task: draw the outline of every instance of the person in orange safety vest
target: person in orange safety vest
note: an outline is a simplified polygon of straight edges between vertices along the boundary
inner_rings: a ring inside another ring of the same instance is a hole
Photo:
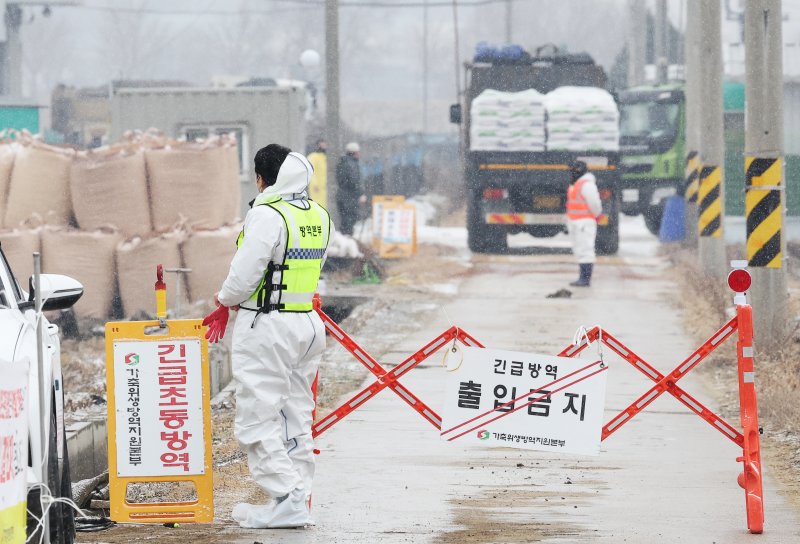
[[[569,284],[576,287],[586,287],[590,286],[595,258],[595,240],[597,232],[597,222],[602,213],[602,205],[597,186],[595,176],[589,172],[585,162],[577,160],[570,165],[572,184],[568,187],[566,211],[568,232],[572,242],[573,252],[579,265],[579,279]]]

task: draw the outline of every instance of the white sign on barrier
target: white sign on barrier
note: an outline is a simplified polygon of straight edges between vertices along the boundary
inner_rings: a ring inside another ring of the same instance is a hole
[[[28,426],[26,409],[27,405],[28,373],[29,362],[25,360],[10,363],[0,360],[0,421],[0,542],[11,544],[24,543],[26,539],[26,478],[28,454]]]
[[[459,365],[459,354],[450,354],[449,361],[442,426],[443,440],[475,443],[487,446],[510,447],[556,452],[595,455],[599,454],[605,399],[607,367],[597,360],[557,357],[537,354],[462,346],[463,358]]]
[[[203,419],[201,346],[200,339],[175,340],[161,341],[114,341],[114,387],[116,414],[116,444],[118,476],[176,476],[205,474],[204,417]]]

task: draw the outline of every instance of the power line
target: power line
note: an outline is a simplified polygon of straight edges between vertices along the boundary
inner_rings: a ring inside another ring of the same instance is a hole
[[[185,15],[212,16],[231,16],[269,14],[280,12],[310,9],[317,9],[325,5],[324,0],[276,0],[278,3],[293,4],[292,8],[287,7],[266,9],[245,8],[236,10],[163,10],[148,8],[133,8],[104,5],[79,5],[74,7],[85,10],[114,13],[125,13],[174,16]],[[426,2],[417,0],[402,0],[398,1],[382,0],[352,0],[340,3],[341,8],[357,7],[370,7],[390,9],[415,8],[421,8],[426,7]],[[508,0],[469,0],[455,3],[462,8],[469,8],[501,3],[506,3]],[[427,7],[452,7],[454,2],[445,0],[435,0],[427,3]]]

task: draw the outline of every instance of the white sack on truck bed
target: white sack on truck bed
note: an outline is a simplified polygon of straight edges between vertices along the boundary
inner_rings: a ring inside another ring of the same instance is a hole
[[[181,246],[183,261],[186,267],[192,270],[187,276],[192,301],[210,300],[221,287],[228,273],[232,259],[236,251],[236,241],[241,229],[241,224],[210,231],[198,231],[192,232]]]
[[[10,180],[16,152],[16,145],[3,143],[5,144],[0,144],[0,225],[3,225],[4,218],[7,202],[8,192]]]
[[[74,150],[44,144],[24,135],[20,140],[10,180],[8,196],[3,225],[8,228],[16,227],[33,216],[39,216],[45,223],[55,225],[66,225],[70,222],[72,214],[69,190],[69,176]]]
[[[474,151],[543,151],[545,147],[545,121],[544,96],[533,89],[519,92],[502,92],[488,88],[472,101],[470,113],[470,149]]]
[[[78,154],[71,168],[71,187],[72,203],[76,220],[81,229],[91,230],[111,225],[115,227],[127,237],[149,233],[152,229],[144,154],[141,150],[131,146],[117,146]]]
[[[145,150],[145,154],[150,190],[152,219],[155,230],[162,231],[170,228],[185,218],[189,227],[216,229],[235,219],[233,215],[233,200],[236,199],[238,212],[238,160],[234,168],[229,148],[217,138],[206,142],[170,142],[162,148]],[[234,177],[236,181],[235,188],[233,183]]]
[[[616,103],[610,93],[601,88],[565,86],[558,88],[545,95],[545,104],[547,111],[547,151],[619,151],[619,113]]]
[[[29,279],[33,274],[33,253],[40,251],[40,228],[36,229],[23,229],[0,232],[0,244],[14,274],[22,289],[28,290]]]
[[[67,229],[43,228],[41,238],[43,270],[48,273],[65,274],[79,281],[84,286],[84,294],[74,307],[75,314],[80,318],[104,319],[110,316],[113,302],[117,289],[115,258],[116,248],[121,239],[121,235],[110,229],[89,232]]]
[[[161,263],[165,269],[182,267],[180,252],[180,244],[185,236],[181,231],[174,231],[149,239],[136,238],[122,243],[117,247],[117,271],[124,316],[130,317],[144,311],[147,315],[155,315],[156,306],[154,287],[156,280],[156,266]],[[175,274],[164,273],[167,286],[167,304],[169,309],[175,309]]]

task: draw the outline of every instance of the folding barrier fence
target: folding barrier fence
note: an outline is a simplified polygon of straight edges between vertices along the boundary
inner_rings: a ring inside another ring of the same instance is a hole
[[[599,342],[609,348],[655,384],[603,426],[601,439],[605,440],[631,420],[661,395],[667,393],[705,421],[725,437],[742,449],[742,455],[736,460],[743,463],[743,470],[738,479],[739,485],[744,488],[748,530],[753,533],[763,532],[764,512],[756,393],[754,379],[754,361],[752,309],[746,302],[744,293],[750,286],[749,273],[738,267],[729,277],[728,283],[735,292],[736,315],[665,376],[613,335],[597,327],[589,331],[581,340],[569,345],[559,353],[558,357],[576,357],[592,343]],[[389,371],[385,368],[322,311],[320,301],[316,297],[315,307],[329,333],[377,378],[373,382],[312,426],[314,438],[324,433],[386,388],[390,389],[449,441],[455,440],[474,429],[460,429],[464,424],[476,422],[476,428],[506,416],[510,413],[547,397],[603,370],[576,371],[483,414],[452,429],[442,429],[442,418],[427,404],[399,381],[407,373],[451,342],[460,342],[466,346],[485,347],[463,329],[452,326]],[[734,334],[738,334],[736,346],[738,365],[741,431],[706,407],[677,383]],[[508,407],[526,398],[528,402],[509,411]],[[530,401],[531,394],[540,391],[542,395]],[[742,267],[747,263],[733,262],[734,266]]]

